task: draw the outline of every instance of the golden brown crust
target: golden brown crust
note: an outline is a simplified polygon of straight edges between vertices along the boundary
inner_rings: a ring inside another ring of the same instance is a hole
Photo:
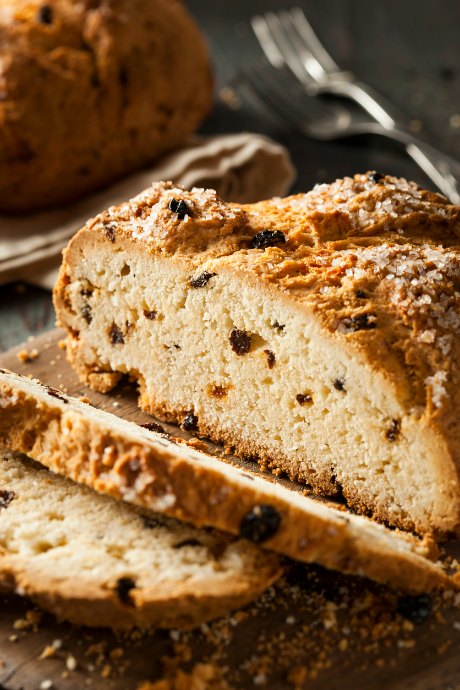
[[[73,2],[69,0],[50,0],[45,4],[36,0],[2,0],[0,11],[0,212],[25,212],[68,202],[104,186],[130,172],[148,165],[160,154],[182,143],[198,126],[211,107],[212,89],[208,54],[202,37],[182,3],[172,0],[108,0]]]
[[[411,591],[423,591],[452,584],[441,569],[427,559],[423,543],[411,536],[391,531],[365,519],[334,510],[317,501],[245,473],[208,456],[172,443],[154,434],[147,434],[141,430],[114,427],[113,417],[69,398],[68,403],[43,392],[38,383],[24,381],[6,371],[0,374],[0,442],[13,450],[24,452],[53,470],[105,493],[199,526],[212,526],[233,534],[239,534],[244,520],[260,505],[271,505],[281,519],[274,533],[263,543],[266,547],[305,562],[316,562],[332,569],[361,575]]]
[[[189,629],[243,606],[254,600],[273,582],[277,579],[281,571],[274,568],[259,572],[257,578],[239,580],[235,578],[231,587],[218,586],[214,589],[209,582],[191,593],[189,587],[184,587],[182,592],[179,586],[170,591],[164,588],[160,597],[158,588],[150,592],[146,589],[137,600],[135,607],[123,606],[110,590],[96,592],[83,586],[79,588],[77,579],[74,580],[74,593],[70,596],[68,588],[60,588],[58,580],[53,580],[49,573],[38,575],[25,566],[22,572],[16,567],[4,568],[0,557],[0,579],[4,591],[16,592],[33,600],[45,610],[55,615],[58,619],[67,620],[75,624],[93,627],[107,627],[116,630],[126,630],[134,627],[145,628],[151,627]]]

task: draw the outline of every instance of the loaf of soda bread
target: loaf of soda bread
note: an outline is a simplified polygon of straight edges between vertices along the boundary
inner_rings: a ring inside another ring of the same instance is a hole
[[[438,555],[432,542],[386,528],[366,518],[348,513],[244,470],[208,454],[194,449],[151,428],[146,429],[68,396],[61,391],[5,370],[0,370],[0,445],[22,452],[56,472],[117,498],[200,527],[215,527],[301,561],[318,563],[329,568],[351,574],[368,576],[376,581],[413,592],[419,592],[454,585],[440,565],[432,560]]]
[[[160,154],[181,144],[198,126],[211,107],[212,84],[208,54],[203,38],[180,0],[5,0],[0,1],[0,212],[27,212],[63,204],[101,188],[128,173],[148,165]]]
[[[125,374],[138,381],[142,409],[234,446],[239,453],[254,456],[264,466],[303,482],[320,494],[342,494],[353,509],[394,525],[429,532],[460,531],[460,416],[459,412],[460,294],[460,207],[403,179],[368,172],[317,186],[309,193],[242,206],[222,202],[212,190],[175,188],[171,183],[156,184],[128,202],[101,213],[76,234],[66,250],[54,295],[59,323],[68,330],[68,357],[83,381],[96,390],[107,391]]]
[[[188,628],[225,613],[252,600],[277,579],[282,572],[277,557],[261,550],[247,541],[212,531],[198,530],[167,518],[140,510],[123,502],[101,495],[51,472],[23,456],[3,451],[0,455],[0,589],[29,596],[45,609],[73,623],[99,627],[104,626],[120,629],[151,626]]]

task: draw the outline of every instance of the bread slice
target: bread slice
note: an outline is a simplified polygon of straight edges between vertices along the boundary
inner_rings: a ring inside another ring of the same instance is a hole
[[[129,202],[109,209],[92,220],[69,243],[54,293],[59,323],[68,330],[69,360],[84,381],[97,391],[107,391],[126,373],[139,382],[141,408],[161,418],[195,427],[201,433],[235,446],[237,452],[257,456],[262,465],[283,472],[327,496],[342,492],[351,507],[390,524],[424,532],[460,530],[460,418],[459,411],[460,295],[460,208],[406,180],[370,173],[318,186],[311,193],[239,207],[221,202],[211,190],[185,190],[166,183],[153,186]]]
[[[191,627],[223,614],[255,598],[282,574],[276,555],[265,553],[244,539],[237,539],[211,531],[198,530],[162,516],[140,512],[138,508],[102,495],[50,472],[39,464],[12,453],[0,453],[0,586],[30,597],[47,610],[73,623],[122,629],[134,626]]]
[[[209,455],[74,399],[55,389],[0,369],[0,443],[13,450],[23,452],[55,471],[115,497],[201,527],[214,527],[249,540],[304,562],[316,562],[331,569],[361,575],[414,592],[418,592],[452,584],[439,565],[429,560],[431,545],[412,536],[390,530],[365,518],[345,513],[320,501],[266,480]]]

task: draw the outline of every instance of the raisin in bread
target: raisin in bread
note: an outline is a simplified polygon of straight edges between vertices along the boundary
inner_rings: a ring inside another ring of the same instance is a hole
[[[210,191],[178,189],[167,183],[155,185],[129,202],[101,213],[78,233],[67,248],[55,292],[58,320],[67,330],[69,359],[83,381],[98,391],[106,391],[125,373],[139,381],[141,408],[164,419],[194,424],[198,432],[233,445],[239,452],[257,456],[262,464],[306,483],[322,495],[342,492],[351,507],[392,524],[425,532],[460,530],[460,445],[459,384],[460,322],[460,208],[408,181],[371,172],[317,186],[309,193],[242,206],[225,204]]]
[[[361,516],[348,514],[336,508],[248,472],[158,433],[144,428],[70,397],[58,390],[5,370],[0,370],[0,443],[13,450],[23,452],[55,471],[115,497],[198,526],[210,526],[237,535],[304,562],[315,562],[332,569],[370,577],[377,581],[417,592],[444,586],[450,582],[440,566],[429,559],[434,554],[429,540],[421,541],[411,535],[390,530]]]
[[[208,54],[202,36],[182,3],[177,0],[80,0],[0,0],[0,212],[25,212],[66,203],[105,186],[123,175],[148,165],[160,154],[181,144],[198,126],[211,107],[212,89]]]
[[[135,626],[190,627],[223,614],[254,599],[282,573],[276,556],[264,552],[248,542],[211,531],[198,530],[162,516],[148,513],[74,483],[21,456],[3,452],[0,456],[0,586],[31,597],[44,608],[75,623],[93,626],[107,626],[119,629]]]

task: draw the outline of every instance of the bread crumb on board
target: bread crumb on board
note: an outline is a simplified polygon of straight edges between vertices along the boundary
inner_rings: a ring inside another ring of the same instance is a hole
[[[46,679],[41,682],[39,687],[40,689],[41,690],[51,690],[53,687],[53,681],[50,679]]]
[[[45,646],[39,657],[40,660],[54,657],[59,649],[62,647],[62,640],[56,639],[50,644]]]
[[[192,631],[132,631],[113,638],[110,632],[74,631],[72,642],[64,623],[60,634],[45,645],[40,657],[53,664],[53,673],[47,667],[46,678],[58,685],[57,681],[75,671],[81,678],[81,687],[98,684],[101,677],[109,681],[119,678],[126,680],[126,686],[138,690],[239,690],[251,688],[290,690],[306,690],[334,674],[351,682],[364,677],[372,681],[373,673],[383,669],[391,682],[392,674],[399,673],[399,682],[417,661],[418,654],[430,655],[434,666],[437,658],[453,653],[460,643],[460,592],[450,591],[428,595],[405,595],[362,579],[333,573],[317,566],[306,566],[290,562],[281,583],[271,587],[252,604],[223,618],[204,624]],[[146,658],[154,647],[160,665],[153,676],[149,664],[138,666],[139,655]],[[16,630],[11,622],[17,644],[35,634],[33,624]],[[16,620],[39,620],[25,612]],[[46,630],[44,621],[36,623]]]
[[[230,686],[222,678],[222,670],[218,667],[212,664],[206,663],[196,663],[189,673],[181,670],[176,670],[172,676],[155,682],[145,681],[138,685],[137,690],[231,690]]]
[[[36,360],[39,356],[39,352],[35,347],[31,350],[23,349],[19,350],[16,356],[19,362],[24,363],[28,363]]]

